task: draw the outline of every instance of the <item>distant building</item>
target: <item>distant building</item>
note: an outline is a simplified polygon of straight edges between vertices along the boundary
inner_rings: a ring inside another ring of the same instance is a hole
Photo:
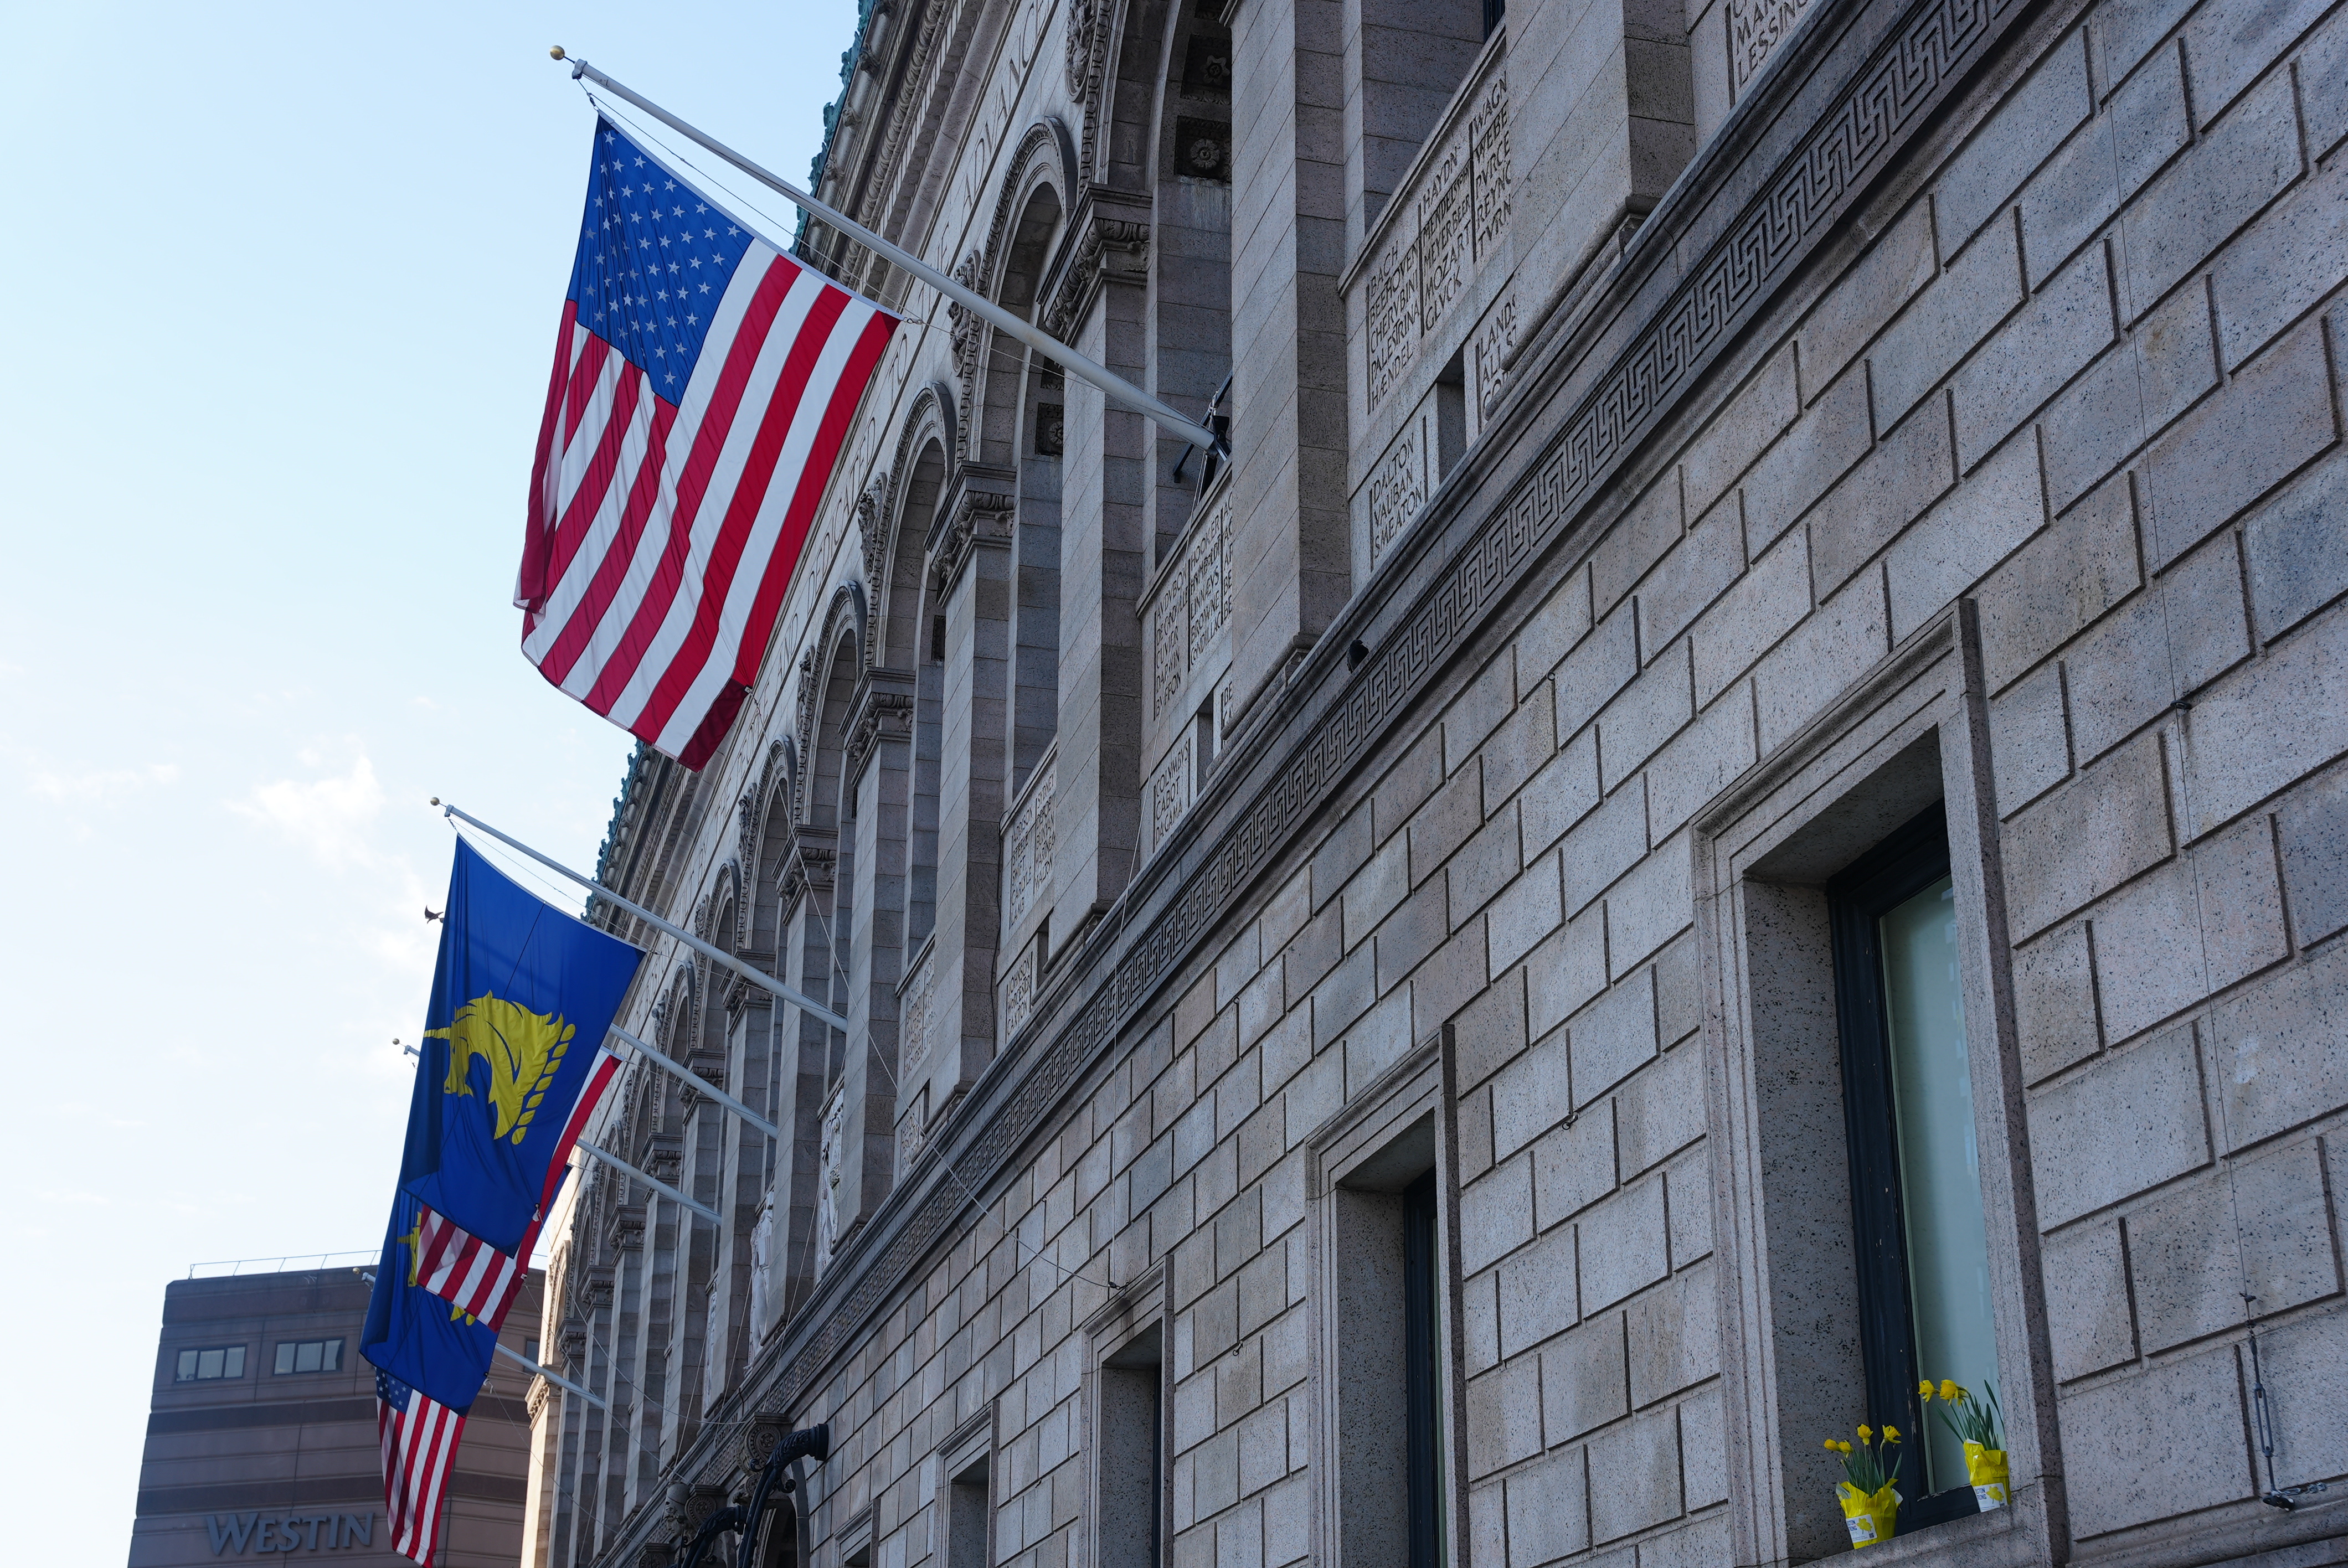
[[[369,1288],[355,1270],[333,1267],[174,1281],[167,1287],[129,1561],[130,1568],[179,1568],[287,1553],[351,1563],[400,1562],[390,1547],[380,1477],[372,1371],[358,1353]],[[528,1377],[500,1359],[472,1412],[461,1441],[438,1563],[448,1568],[510,1568],[520,1554],[529,1449]],[[534,1278],[507,1323],[505,1341],[526,1353],[535,1351],[541,1281]]]

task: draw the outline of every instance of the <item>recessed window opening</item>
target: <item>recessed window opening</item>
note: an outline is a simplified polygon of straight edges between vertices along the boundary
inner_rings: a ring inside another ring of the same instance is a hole
[[[952,1478],[946,1501],[945,1568],[986,1568],[990,1535],[989,1507],[990,1459],[983,1456]]]
[[[339,1371],[344,1340],[337,1338],[311,1341],[281,1341],[275,1347],[274,1375]]]
[[[1194,734],[1193,753],[1195,761],[1194,789],[1203,787],[1212,770],[1216,756],[1215,698],[1210,694],[1200,705],[1194,717]]]
[[[1897,1422],[1910,1437],[1901,1490],[1916,1501],[1902,1508],[1902,1531],[1974,1511],[1960,1442],[1924,1417],[1914,1392],[1919,1380],[1951,1378],[1976,1390],[1997,1377],[1996,1342],[1970,1060],[1958,969],[1958,910],[1941,808],[1937,804],[1900,829],[1828,885],[1857,1254],[1861,1335],[1870,1420]]]
[[[1162,1329],[1154,1324],[1106,1360],[1102,1367],[1100,1474],[1100,1568],[1156,1568],[1159,1562],[1165,1482],[1162,1408]]]
[[[243,1375],[247,1347],[238,1346],[193,1348],[180,1351],[177,1358],[176,1382],[238,1378]]]
[[[1337,1347],[1339,1563],[1343,1568],[1447,1568],[1447,1489],[1451,1485],[1447,1390],[1447,1301],[1433,1114],[1423,1115],[1340,1178],[1333,1190],[1334,1330]]]
[[[1437,1214],[1437,1191],[1435,1171],[1429,1170],[1403,1192],[1402,1202],[1404,1340],[1407,1410],[1408,1538],[1410,1568],[1442,1568],[1444,1557],[1440,1507],[1444,1483],[1439,1364],[1441,1324]]]

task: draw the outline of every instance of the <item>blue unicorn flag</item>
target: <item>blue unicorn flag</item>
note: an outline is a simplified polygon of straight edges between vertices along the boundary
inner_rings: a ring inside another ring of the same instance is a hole
[[[596,1071],[604,1039],[644,955],[641,950],[558,909],[515,884],[460,838],[456,852],[401,1174],[401,1192],[493,1248],[511,1255],[520,1248],[578,1132],[583,1095],[613,1076]]]

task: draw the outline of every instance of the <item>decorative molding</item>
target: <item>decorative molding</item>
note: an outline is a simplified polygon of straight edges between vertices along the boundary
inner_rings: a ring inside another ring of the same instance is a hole
[[[931,552],[935,582],[942,594],[952,590],[979,547],[1007,548],[1012,541],[1016,510],[1016,476],[1010,471],[966,462],[957,467],[932,535]]]
[[[1080,324],[1100,288],[1112,280],[1138,284],[1147,282],[1150,231],[1147,200],[1096,187],[1086,189],[1071,218],[1041,320],[1045,331],[1066,342]]]
[[[852,698],[842,729],[844,784],[851,789],[882,741],[911,739],[915,703],[912,675],[889,670],[868,670]]]
[[[950,350],[958,391],[957,408],[973,409],[976,376],[983,343],[987,335],[983,323],[975,312],[951,299],[947,302]],[[983,254],[973,248],[953,272],[953,280],[974,292],[979,292]],[[957,461],[969,458],[970,428],[977,422],[964,419],[955,432],[953,453]]]
[[[1066,0],[1064,75],[1069,98],[1078,107],[1082,129],[1079,143],[1079,174],[1084,179],[1094,178],[1098,128],[1105,107],[1107,61],[1117,6],[1116,0]]]

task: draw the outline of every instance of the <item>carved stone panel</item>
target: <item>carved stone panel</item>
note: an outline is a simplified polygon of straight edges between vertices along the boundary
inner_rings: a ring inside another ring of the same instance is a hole
[[[1778,41],[1789,32],[1807,9],[1808,0],[1730,0],[1728,15],[1732,61],[1739,87],[1756,74]]]
[[[1193,732],[1187,727],[1151,778],[1147,794],[1152,847],[1162,844],[1193,800],[1196,770]]]
[[[1375,408],[1409,369],[1422,340],[1439,329],[1484,263],[1500,253],[1513,206],[1509,92],[1504,59],[1498,46],[1429,141],[1429,150],[1415,167],[1408,185],[1393,195],[1381,231],[1373,236],[1374,255],[1355,285],[1365,290],[1368,399]]]
[[[1382,559],[1386,549],[1425,504],[1426,498],[1426,421],[1416,416],[1407,423],[1371,476],[1369,487],[1370,552],[1373,566]]]
[[[1052,875],[1054,845],[1053,804],[1056,772],[1055,756],[1049,754],[1039,764],[1028,792],[1016,808],[1004,840],[1005,931],[1017,927],[1038,900],[1047,895]]]

